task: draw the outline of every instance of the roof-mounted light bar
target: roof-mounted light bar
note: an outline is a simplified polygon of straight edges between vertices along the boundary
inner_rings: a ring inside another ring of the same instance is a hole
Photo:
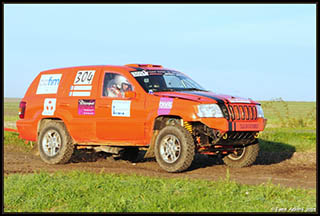
[[[162,65],[158,65],[148,64],[127,64],[124,66],[135,67],[150,67],[163,68]]]

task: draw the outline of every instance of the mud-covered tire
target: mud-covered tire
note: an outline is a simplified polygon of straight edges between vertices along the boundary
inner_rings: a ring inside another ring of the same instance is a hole
[[[187,169],[191,164],[194,158],[195,152],[195,147],[193,139],[190,133],[186,129],[179,125],[170,125],[161,129],[155,141],[155,146],[154,150],[155,156],[157,162],[161,168],[168,172],[181,172]],[[167,147],[168,145],[173,146],[173,145],[176,147]],[[175,155],[171,157],[172,160],[170,161],[170,155]],[[172,154],[174,152],[177,154]]]
[[[126,147],[125,149],[120,152],[120,155],[121,159],[126,160],[132,162],[137,162],[139,155],[139,148],[137,147]]]
[[[41,129],[38,140],[38,147],[41,159],[45,162],[49,164],[62,164],[66,163],[70,160],[74,150],[74,145],[73,147],[72,139],[67,131],[66,127],[62,122],[52,121],[47,121]]]
[[[224,157],[223,158],[224,163],[228,166],[230,167],[239,168],[250,166],[255,162],[259,152],[259,143],[257,142],[255,142],[243,148],[243,150],[244,152],[240,155],[238,157],[233,154],[230,154]]]

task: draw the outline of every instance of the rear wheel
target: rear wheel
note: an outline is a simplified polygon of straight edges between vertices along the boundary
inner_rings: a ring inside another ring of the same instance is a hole
[[[49,164],[63,164],[68,162],[73,154],[74,148],[71,137],[69,135],[63,123],[54,121],[50,121],[45,123],[40,132],[38,142],[38,146],[41,159],[45,162]]]
[[[163,128],[159,133],[156,139],[155,144],[155,156],[157,161],[161,168],[162,168],[168,172],[180,172],[186,170],[191,164],[194,158],[195,152],[195,148],[192,136],[186,129],[179,125],[171,126],[171,125]]]
[[[234,152],[229,154],[223,158],[224,163],[230,167],[240,168],[242,167],[246,167],[251,165],[255,162],[259,152],[259,143],[257,142],[244,147],[236,148]]]

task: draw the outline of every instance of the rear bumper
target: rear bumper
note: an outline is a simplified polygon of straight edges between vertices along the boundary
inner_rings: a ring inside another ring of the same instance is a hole
[[[32,141],[36,141],[37,137],[37,128],[36,124],[32,121],[30,121],[21,119],[16,122],[16,125],[19,133],[19,137],[26,140]]]
[[[215,129],[225,132],[230,131],[263,131],[266,125],[267,121],[268,120],[263,118],[259,118],[256,120],[244,121],[246,120],[240,121],[228,121],[224,118],[203,118],[202,117],[201,122],[205,124],[209,127]]]

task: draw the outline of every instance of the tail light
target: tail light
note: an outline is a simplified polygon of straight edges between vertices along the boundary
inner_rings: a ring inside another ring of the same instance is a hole
[[[22,119],[24,118],[26,106],[26,102],[22,101],[21,100],[19,107],[19,118]]]

